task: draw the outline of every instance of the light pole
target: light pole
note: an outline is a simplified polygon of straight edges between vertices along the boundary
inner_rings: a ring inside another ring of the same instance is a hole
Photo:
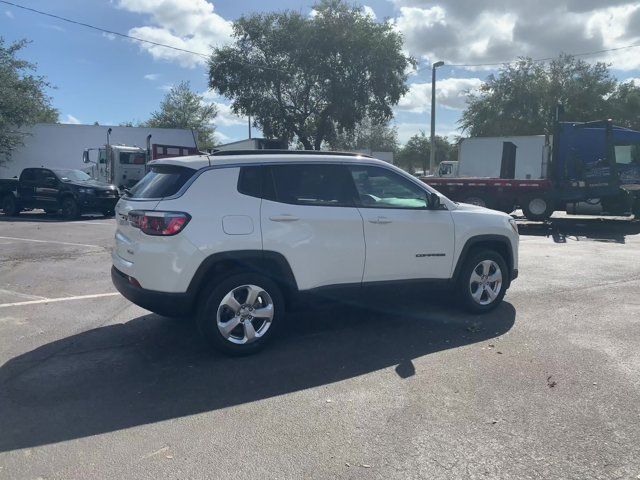
[[[435,162],[435,114],[436,92],[436,69],[444,65],[444,61],[439,61],[432,64],[432,84],[431,107],[431,117],[430,148],[429,167],[428,169],[430,174],[432,166]],[[424,175],[427,175],[426,171]]]

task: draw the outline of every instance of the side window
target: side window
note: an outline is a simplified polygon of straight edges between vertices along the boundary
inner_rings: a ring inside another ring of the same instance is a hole
[[[380,208],[423,209],[427,208],[427,192],[414,183],[391,171],[384,168],[368,166],[351,166],[350,170],[358,192],[359,206],[366,208]]]
[[[38,170],[37,179],[38,183],[46,183],[49,179],[53,179],[54,181],[58,180],[54,173],[49,170],[43,169],[40,170]]]
[[[324,206],[355,206],[354,201],[356,194],[348,171],[345,166],[332,164],[315,164],[297,165],[275,165],[270,167],[275,188],[276,201],[290,204]],[[268,181],[264,183],[268,185]]]
[[[264,167],[254,166],[242,167],[240,169],[237,188],[238,192],[249,196],[261,198],[262,194],[262,188]]]
[[[32,169],[27,169],[29,170],[24,170],[24,171],[21,176],[21,180],[25,181],[32,182],[36,180],[36,171]]]

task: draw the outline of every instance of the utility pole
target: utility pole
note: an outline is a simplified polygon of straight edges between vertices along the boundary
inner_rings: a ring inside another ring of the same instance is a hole
[[[248,119],[248,138],[250,139],[252,138],[251,125],[251,116],[249,116]]]
[[[435,163],[435,123],[436,85],[436,69],[444,65],[444,61],[438,61],[432,65],[432,84],[431,107],[431,120],[430,145],[430,149],[429,166],[428,171],[431,172],[432,167]],[[427,172],[424,174],[427,175]]]

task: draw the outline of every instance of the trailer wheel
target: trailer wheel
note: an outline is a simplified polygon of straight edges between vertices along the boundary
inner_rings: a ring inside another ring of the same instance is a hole
[[[8,216],[15,216],[19,214],[20,210],[18,207],[17,202],[15,198],[12,194],[6,194],[2,199],[1,208],[3,213]]]
[[[542,196],[533,196],[531,197],[525,198],[521,205],[524,214],[527,219],[534,221],[542,221],[548,219],[554,213],[554,206],[552,201],[548,197]]]
[[[463,199],[463,203],[471,204],[474,205],[482,207],[489,208],[488,203],[483,196],[475,192],[468,195]]]

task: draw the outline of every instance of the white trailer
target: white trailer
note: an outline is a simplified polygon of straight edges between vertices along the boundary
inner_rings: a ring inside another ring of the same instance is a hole
[[[541,135],[533,136],[491,137],[478,137],[462,139],[459,144],[458,161],[444,161],[440,163],[437,176],[453,178],[464,177],[491,178],[501,178],[505,176],[503,170],[505,164],[504,160],[510,150],[512,155],[513,169],[506,178],[523,179],[538,179],[545,178],[551,149],[552,139]]]
[[[24,146],[15,150],[7,161],[0,165],[0,178],[11,178],[19,175],[24,168],[33,167],[50,167],[85,170],[87,166],[83,162],[83,151],[88,148],[102,146],[107,143],[107,131],[111,129],[109,142],[113,145],[125,145],[145,149],[147,136],[151,135],[151,143],[156,144],[185,147],[195,150],[197,146],[196,137],[192,130],[137,127],[104,126],[98,125],[49,124],[37,124],[29,128],[25,128]],[[91,161],[97,161],[97,155]]]
[[[456,176],[463,177],[475,177],[502,178],[501,169],[504,165],[502,160],[505,153],[505,148],[509,149],[509,144],[515,145],[515,174],[511,178],[524,180],[546,178],[546,169],[549,161],[551,140],[543,135],[535,135],[533,136],[489,137],[478,137],[462,139],[459,144],[458,163],[458,171]],[[444,176],[455,176],[453,175],[440,175]]]

